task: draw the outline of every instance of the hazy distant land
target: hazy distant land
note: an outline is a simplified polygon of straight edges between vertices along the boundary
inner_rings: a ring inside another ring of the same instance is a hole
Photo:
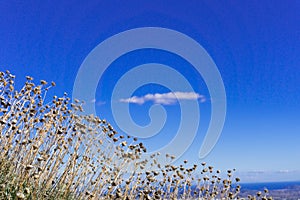
[[[269,195],[273,197],[273,199],[288,200],[299,200],[300,198],[300,181],[296,181],[298,182],[281,182],[261,183],[255,183],[241,184],[242,188],[241,189],[240,197],[247,197],[247,195],[251,194],[251,195],[255,194],[258,190],[262,190],[267,187],[269,191]]]

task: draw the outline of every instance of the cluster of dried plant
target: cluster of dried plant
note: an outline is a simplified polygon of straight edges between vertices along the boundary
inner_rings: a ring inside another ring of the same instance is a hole
[[[141,157],[146,151],[146,147],[135,138],[118,134],[112,126],[105,120],[92,115],[82,115],[82,102],[76,99],[72,104],[66,93],[61,97],[54,96],[52,100],[45,102],[48,89],[56,85],[53,81],[49,84],[43,80],[35,84],[32,77],[26,76],[27,81],[18,92],[14,87],[15,76],[7,71],[0,73],[0,182],[0,199],[146,199],[239,199],[238,195],[240,190],[239,179],[232,176],[233,170],[228,170],[226,178],[220,178],[220,172],[202,162],[199,168],[196,164],[189,168],[186,160],[179,166],[172,165],[173,155],[164,155],[170,163],[163,166],[156,159],[159,153],[153,154],[147,159]],[[256,197],[249,196],[248,199],[268,199],[265,195],[259,193]]]

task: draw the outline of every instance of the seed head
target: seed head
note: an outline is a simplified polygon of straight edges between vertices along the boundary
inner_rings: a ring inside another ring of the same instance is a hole
[[[17,192],[16,195],[19,199],[25,199],[25,195],[21,192]]]
[[[28,81],[32,81],[34,79],[30,76],[26,76],[26,78]]]
[[[48,83],[44,80],[42,80],[39,82],[43,85],[46,85]]]

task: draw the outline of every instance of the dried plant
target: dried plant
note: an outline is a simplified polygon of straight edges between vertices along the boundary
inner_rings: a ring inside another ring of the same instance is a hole
[[[149,159],[142,159],[142,155],[146,152],[146,147],[135,138],[118,134],[112,126],[105,120],[92,115],[82,115],[82,102],[75,99],[73,104],[67,94],[61,97],[54,96],[51,102],[45,102],[47,90],[55,86],[54,82],[49,84],[43,80],[38,84],[34,84],[32,77],[27,76],[25,85],[18,92],[14,87],[15,76],[7,71],[0,73],[0,177],[0,199],[146,199],[238,199],[240,187],[237,183],[240,179],[232,177],[233,170],[227,170],[227,178],[221,178],[219,171],[203,162],[199,168],[196,164],[188,168],[188,161],[184,161],[182,165],[176,166],[171,164],[174,159],[171,155],[164,155],[170,163],[163,166],[156,161],[159,153],[151,155]],[[259,192],[256,197],[249,196],[249,199],[261,198],[266,200],[268,191],[264,193]]]

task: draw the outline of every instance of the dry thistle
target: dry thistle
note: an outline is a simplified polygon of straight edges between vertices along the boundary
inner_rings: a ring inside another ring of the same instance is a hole
[[[197,170],[197,163],[190,168],[185,165],[176,166],[171,163],[175,160],[175,156],[166,154],[165,158],[170,164],[163,165],[158,161],[159,153],[152,154],[148,159],[142,159],[142,155],[147,151],[144,143],[139,143],[137,138],[126,137],[123,135],[117,136],[117,131],[104,119],[100,119],[92,115],[81,115],[83,101],[75,99],[73,103],[69,103],[70,99],[65,92],[63,97],[54,96],[51,102],[46,102],[46,91],[52,86],[56,86],[53,81],[48,89],[43,86],[49,84],[43,80],[39,81],[41,85],[35,85],[32,77],[26,76],[27,81],[21,91],[16,91],[14,87],[14,76],[8,72],[0,72],[0,177],[4,177],[0,182],[0,198],[8,198],[1,196],[4,189],[8,192],[10,185],[22,186],[22,188],[17,188],[15,196],[20,199],[26,199],[28,195],[33,199],[126,199],[221,199],[236,198],[240,190],[239,186],[233,188],[231,179],[233,171],[228,171],[228,179],[222,179],[214,174],[212,166],[205,167],[206,163],[202,162],[203,169]],[[10,180],[10,177],[14,177],[8,185],[2,180]],[[240,181],[239,177],[235,179],[236,183]],[[220,174],[220,170],[216,170],[216,174]],[[261,192],[256,196],[263,196]],[[189,163],[185,159],[184,164]],[[265,189],[264,194],[269,192]]]

